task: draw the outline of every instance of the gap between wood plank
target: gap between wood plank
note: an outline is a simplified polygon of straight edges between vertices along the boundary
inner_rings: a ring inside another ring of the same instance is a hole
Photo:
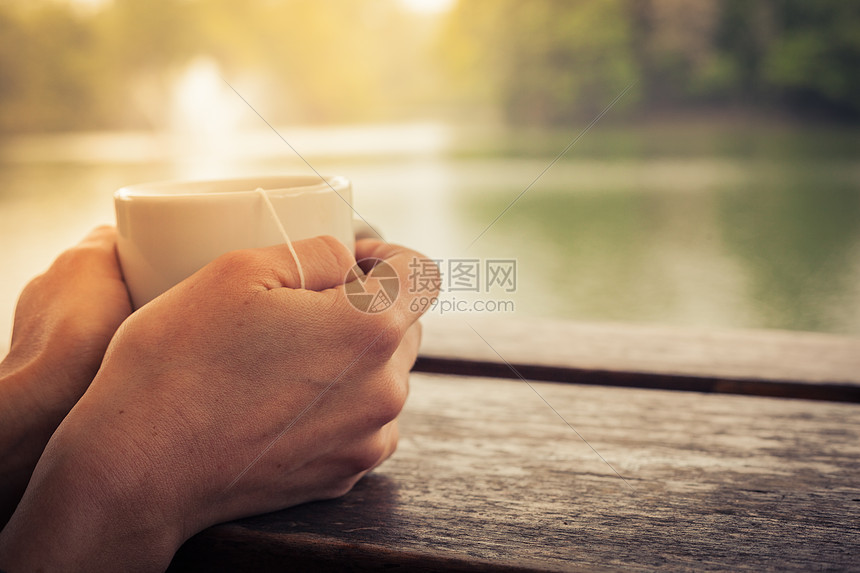
[[[620,371],[514,363],[509,363],[525,378],[531,380],[564,383],[711,393],[718,393],[841,402],[860,403],[860,387],[850,384],[828,383],[808,383],[793,381],[742,379],[657,373]],[[457,358],[444,358],[432,356],[419,356],[412,370],[419,372],[464,376],[512,379],[517,377],[506,364],[499,362]]]

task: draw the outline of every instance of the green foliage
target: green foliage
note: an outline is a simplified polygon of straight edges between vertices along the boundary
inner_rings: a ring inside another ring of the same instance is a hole
[[[255,76],[278,103],[267,114],[272,121],[321,122],[390,119],[445,110],[456,117],[499,118],[513,124],[562,126],[592,118],[630,82],[636,85],[613,111],[613,116],[725,106],[809,111],[844,118],[860,118],[860,3],[837,0],[695,0],[460,0],[442,22],[406,12],[398,0],[110,0],[96,9],[82,9],[72,0],[7,0],[0,4],[0,132],[39,130],[163,127],[169,116],[170,91],[178,75],[193,58],[203,55],[216,59],[225,74]]]
[[[449,66],[459,81],[453,82],[465,99],[499,105],[505,118],[512,123],[538,124],[564,122],[596,113],[629,83],[637,78],[637,72],[630,48],[631,36],[629,24],[623,16],[624,3],[620,0],[597,2],[554,0],[534,0],[526,3],[513,0],[471,0],[459,3],[449,20],[445,36]]]
[[[451,14],[444,39],[448,69],[462,98],[474,105],[498,108],[506,119],[515,123],[550,125],[592,117],[631,81],[637,80],[637,89],[624,102],[642,112],[719,106],[766,107],[784,106],[790,111],[814,111],[851,119],[860,114],[860,3],[837,0],[750,2],[746,0],[533,0],[525,3],[512,0],[462,0]]]
[[[860,3],[835,0],[819,0],[815,2],[787,1],[778,16],[777,25],[781,31],[774,40],[765,58],[763,71],[764,81],[791,101],[799,104],[821,108],[834,107],[848,114],[860,115],[860,14]]]

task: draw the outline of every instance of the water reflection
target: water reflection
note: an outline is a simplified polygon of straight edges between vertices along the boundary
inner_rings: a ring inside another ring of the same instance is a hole
[[[748,298],[754,302],[758,324],[770,328],[857,333],[860,324],[860,197],[856,183],[839,166],[817,164],[786,167],[783,177],[759,180],[747,189],[729,189],[717,194],[719,224],[725,245],[732,256],[741,263],[748,278]]]
[[[712,156],[599,159],[593,156],[560,162],[470,249],[466,247],[549,162],[543,157],[500,158],[445,154],[451,135],[443,126],[420,125],[283,130],[319,171],[347,175],[354,183],[357,210],[395,242],[411,245],[436,258],[477,257],[517,258],[518,266],[517,312],[579,320],[653,322],[712,327],[797,329],[860,335],[860,175],[853,159]],[[45,268],[59,251],[78,240],[94,224],[113,221],[112,191],[129,183],[196,175],[200,156],[172,154],[171,148],[141,142],[170,136],[104,134],[7,141],[0,156],[0,345],[7,344],[15,298],[28,279]],[[266,131],[238,134],[228,158],[212,176],[241,176],[265,173],[307,173],[307,167],[278,139]],[[81,150],[77,145],[82,139],[100,144]],[[135,156],[134,149],[146,148],[154,155]]]
[[[738,162],[730,182],[708,177],[701,185],[681,191],[638,176],[645,166],[615,166],[613,177],[628,175],[628,184],[614,187],[557,182],[528,194],[496,224],[488,240],[521,260],[519,311],[584,320],[613,320],[670,323],[699,326],[791,329],[860,334],[860,198],[853,170],[844,166],[774,165],[768,162]],[[463,195],[461,206],[476,221],[491,219],[519,189],[510,186],[505,193]]]

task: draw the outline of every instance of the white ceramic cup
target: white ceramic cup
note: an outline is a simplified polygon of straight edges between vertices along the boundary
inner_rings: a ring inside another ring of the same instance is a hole
[[[272,176],[236,179],[148,183],[120,188],[114,195],[117,220],[119,261],[135,308],[139,308],[221,255],[234,250],[283,244],[284,240],[269,208],[257,189],[265,190],[291,242],[321,235],[332,235],[354,251],[350,181],[340,176],[326,177],[324,182],[317,176]]]

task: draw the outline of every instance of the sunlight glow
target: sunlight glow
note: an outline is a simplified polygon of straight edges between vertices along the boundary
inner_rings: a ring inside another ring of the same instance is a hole
[[[429,14],[436,14],[448,11],[451,9],[454,4],[455,0],[400,0],[406,8],[414,12]]]
[[[224,82],[217,62],[207,57],[199,57],[192,60],[174,84],[173,91],[170,128],[177,146],[176,155],[186,159],[193,172],[182,174],[188,177],[200,175],[210,176],[230,167],[227,158],[234,154],[235,137],[242,118],[248,111]]]

